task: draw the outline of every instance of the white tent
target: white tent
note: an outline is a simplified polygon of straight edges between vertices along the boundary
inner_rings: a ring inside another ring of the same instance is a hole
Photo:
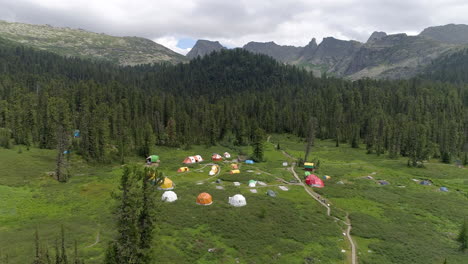
[[[232,197],[229,197],[229,203],[233,206],[238,207],[245,206],[246,204],[246,200],[244,196],[240,194],[237,194]]]
[[[178,198],[176,193],[172,191],[165,191],[162,196],[161,200],[167,202],[173,202],[177,200]]]
[[[226,152],[223,154],[225,158],[231,158],[231,157],[230,153]]]
[[[250,180],[248,184],[250,188],[251,187],[256,187],[257,181],[254,180]]]

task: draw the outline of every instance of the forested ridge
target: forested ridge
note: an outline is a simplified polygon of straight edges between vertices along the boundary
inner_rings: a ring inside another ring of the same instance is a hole
[[[421,78],[397,81],[374,80],[366,79],[353,82],[334,78],[318,78],[298,68],[283,65],[264,55],[255,55],[240,49],[226,50],[193,60],[188,64],[168,65],[146,65],[134,67],[119,67],[111,64],[63,57],[50,53],[35,50],[0,40],[0,144],[8,147],[10,137],[15,144],[36,145],[42,148],[57,148],[58,140],[90,161],[107,162],[114,160],[124,161],[127,155],[148,155],[155,145],[188,147],[192,144],[206,144],[243,145],[251,143],[256,129],[260,128],[269,133],[292,133],[305,138],[309,121],[314,116],[317,121],[316,137],[324,139],[335,139],[337,145],[345,141],[356,147],[365,142],[368,153],[385,154],[391,157],[406,156],[415,167],[420,161],[430,158],[439,158],[446,163],[454,159],[467,159],[468,115],[468,86],[462,83],[452,84],[435,80],[451,81],[446,77],[442,78],[433,71],[427,80]],[[76,128],[80,130],[81,137],[73,140],[62,140],[63,130],[69,139]]]

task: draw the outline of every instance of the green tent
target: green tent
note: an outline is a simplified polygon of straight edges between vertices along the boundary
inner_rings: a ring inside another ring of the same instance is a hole
[[[152,155],[149,157],[149,161],[153,163],[160,161],[159,160],[159,156],[157,155]]]
[[[308,171],[307,170],[304,174],[305,176],[309,176],[311,173]]]

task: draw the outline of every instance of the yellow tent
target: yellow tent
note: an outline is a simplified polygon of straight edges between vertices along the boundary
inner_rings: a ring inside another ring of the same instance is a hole
[[[168,179],[170,178],[165,177],[163,183],[157,188],[160,190],[170,190],[174,189],[174,185],[172,181],[172,180]]]
[[[240,170],[232,170],[231,169],[230,174],[236,174],[240,173]]]
[[[185,172],[189,171],[189,168],[187,167],[181,167],[176,171],[179,172]]]

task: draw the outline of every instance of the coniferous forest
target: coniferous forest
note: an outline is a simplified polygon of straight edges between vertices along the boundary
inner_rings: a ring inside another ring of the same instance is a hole
[[[394,81],[364,79],[354,82],[326,76],[319,78],[296,67],[283,65],[265,55],[255,55],[240,49],[222,51],[178,65],[146,65],[134,67],[120,67],[107,63],[69,58],[16,45],[2,40],[0,46],[0,144],[7,146],[13,138],[14,144],[34,145],[44,148],[72,149],[90,161],[102,162],[123,161],[130,155],[148,155],[152,144],[185,147],[194,144],[208,144],[246,145],[253,141],[255,129],[261,128],[268,133],[292,133],[305,138],[309,119],[316,118],[316,137],[322,139],[334,139],[337,145],[346,142],[357,148],[363,142],[369,154],[408,157],[408,164],[415,167],[428,158],[437,158],[444,162],[459,160],[467,162],[468,142],[468,86],[460,82],[465,74],[458,72],[449,74],[444,68],[432,68],[429,74],[414,79]],[[468,60],[465,52],[463,56],[449,56],[437,65],[464,65]],[[74,130],[80,130],[80,138],[71,140]]]

